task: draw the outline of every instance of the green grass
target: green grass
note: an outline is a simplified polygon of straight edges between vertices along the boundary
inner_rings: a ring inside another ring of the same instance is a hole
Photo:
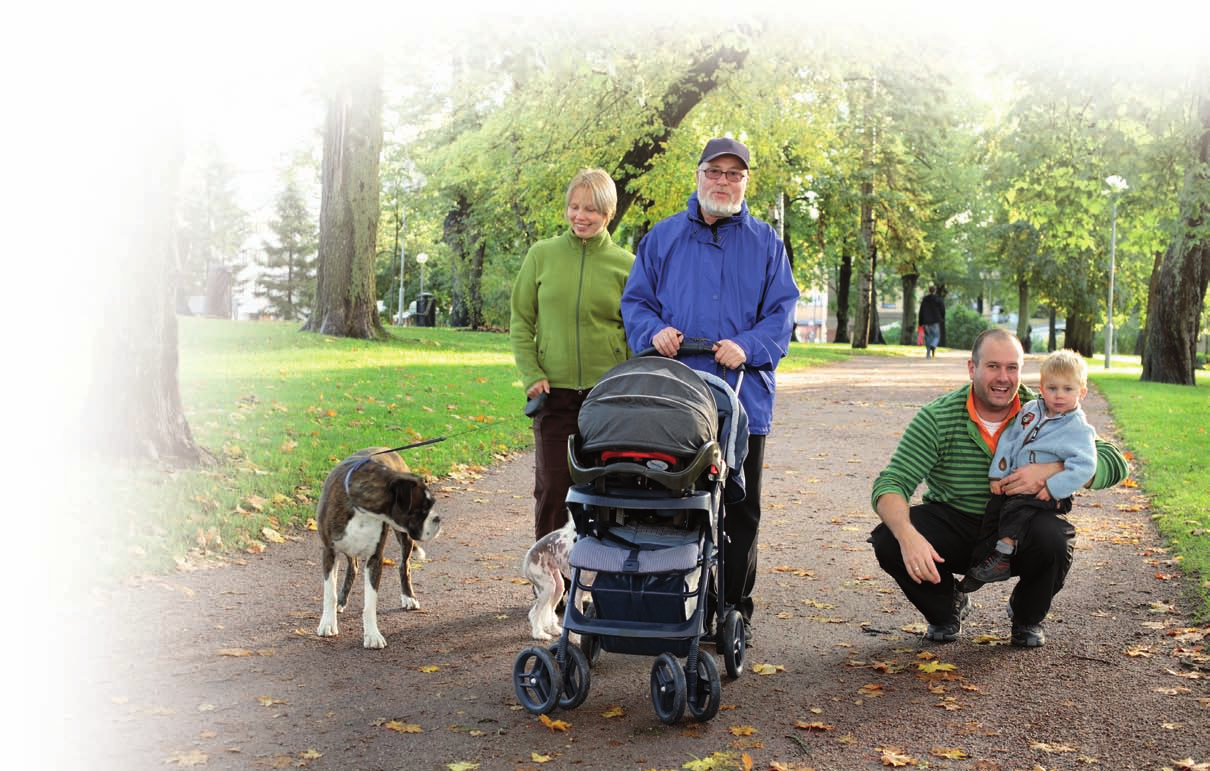
[[[1210,466],[1210,432],[1207,427],[1210,410],[1210,387],[1204,374],[1196,387],[1141,383],[1137,369],[1120,365],[1116,356],[1111,371],[1091,368],[1090,378],[1107,400],[1124,444],[1133,454],[1134,476],[1151,502],[1155,524],[1190,579],[1189,586],[1199,620],[1210,620],[1210,488],[1203,475]]]
[[[375,445],[393,447],[444,436],[446,440],[403,453],[413,470],[442,485],[457,485],[461,476],[532,445],[531,422],[520,413],[524,402],[507,335],[438,328],[390,328],[388,341],[375,343],[299,333],[295,324],[180,319],[180,371],[183,403],[196,440],[215,457],[206,467],[169,472],[110,466],[85,469],[88,504],[116,514],[118,528],[97,517],[84,520],[80,542],[90,544],[88,562],[105,577],[164,572],[187,557],[255,550],[311,520],[322,480],[333,464],[359,448]],[[1153,499],[1157,524],[1196,581],[1204,617],[1210,618],[1210,597],[1205,582],[1210,576],[1210,514],[1205,485],[1192,475],[1210,464],[1210,445],[1206,435],[1207,390],[1141,384],[1127,357],[1106,374],[1093,365],[1091,374],[1110,403],[1125,442],[1132,450],[1145,493]],[[855,351],[846,344],[793,344],[781,371],[796,371],[858,355],[904,356],[920,352],[918,347],[890,345]]]

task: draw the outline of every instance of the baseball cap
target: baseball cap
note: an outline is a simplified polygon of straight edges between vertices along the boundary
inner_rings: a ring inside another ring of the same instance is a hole
[[[732,155],[738,157],[743,163],[746,168],[750,168],[749,152],[746,146],[731,138],[711,138],[706,144],[699,161],[699,165],[715,159],[723,155]]]

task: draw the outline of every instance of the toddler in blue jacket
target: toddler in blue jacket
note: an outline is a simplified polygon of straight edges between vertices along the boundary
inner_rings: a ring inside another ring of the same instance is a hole
[[[1006,580],[1011,576],[1011,558],[1034,516],[1043,512],[1064,514],[1070,511],[1072,495],[1092,478],[1096,470],[1095,431],[1087,422],[1080,405],[1087,392],[1087,364],[1079,354],[1069,350],[1059,350],[1049,355],[1041,364],[1041,396],[1023,406],[999,439],[989,473],[992,498],[983,519],[981,543],[984,549],[976,549],[973,563],[965,578],[965,592],[987,583]],[[1000,480],[1024,464],[1062,462],[1063,469],[1049,478],[1036,496],[1006,496],[1001,493]],[[993,549],[985,556],[987,544],[993,536],[998,538]]]

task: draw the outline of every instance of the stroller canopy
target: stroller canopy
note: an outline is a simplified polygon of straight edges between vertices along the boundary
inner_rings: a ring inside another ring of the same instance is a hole
[[[578,426],[585,452],[638,449],[666,453],[676,456],[693,456],[707,443],[714,440],[718,423],[715,398],[710,389],[696,371],[678,361],[660,356],[643,356],[627,360],[607,371],[586,398],[579,413]]]

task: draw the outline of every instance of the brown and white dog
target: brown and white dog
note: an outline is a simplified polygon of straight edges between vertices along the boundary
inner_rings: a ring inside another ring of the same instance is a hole
[[[569,562],[571,551],[576,539],[574,524],[569,517],[568,522],[561,528],[545,535],[530,547],[523,561],[522,572],[534,591],[534,601],[528,615],[533,639],[543,641],[561,637],[562,628],[556,609],[570,581],[571,573]],[[591,585],[594,575],[585,571],[581,577],[581,584]],[[586,602],[589,598],[587,593],[581,591],[577,596]],[[575,643],[579,638],[574,633],[569,638]]]
[[[409,472],[407,465],[398,454],[375,447],[361,450],[338,464],[327,476],[317,506],[317,528],[323,544],[323,612],[316,634],[322,637],[336,636],[338,632],[337,613],[344,610],[361,560],[367,560],[364,578],[365,596],[362,618],[364,648],[379,649],[386,647],[386,642],[377,625],[377,597],[381,579],[384,554],[390,531],[394,530],[402,551],[399,567],[402,607],[406,610],[418,609],[420,605],[414,594],[410,578],[409,560],[415,542],[436,538],[441,528],[440,517],[432,512],[434,498],[421,478]],[[338,553],[346,555],[347,567],[344,583],[337,598],[338,569],[336,563]]]

